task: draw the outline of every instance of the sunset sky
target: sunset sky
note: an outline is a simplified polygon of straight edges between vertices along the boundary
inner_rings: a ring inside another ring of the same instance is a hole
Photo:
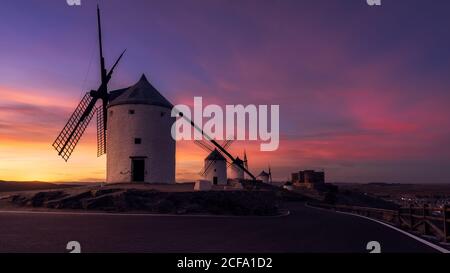
[[[171,103],[192,103],[194,96],[203,96],[204,103],[229,104],[280,104],[280,148],[275,152],[259,152],[260,142],[235,142],[231,148],[232,154],[241,155],[247,149],[250,169],[257,174],[270,163],[275,180],[287,179],[291,172],[302,169],[325,169],[328,181],[364,182],[450,183],[450,2],[445,0],[382,0],[382,7],[369,7],[364,0],[226,0],[163,0],[159,1],[137,0],[82,0],[81,7],[69,7],[64,0],[1,0],[0,17],[0,180],[83,181],[99,181],[105,178],[105,157],[96,158],[95,122],[91,125],[67,164],[61,159],[51,145],[84,93],[98,87],[99,77],[95,5],[99,2],[102,7],[105,55],[108,68],[124,48],[128,50],[111,81],[110,90],[133,85],[144,72],[152,83]],[[206,153],[190,142],[177,143],[177,180],[182,181],[197,179]]]

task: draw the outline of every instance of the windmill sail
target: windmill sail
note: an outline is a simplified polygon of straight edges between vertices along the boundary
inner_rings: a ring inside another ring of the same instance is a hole
[[[205,177],[212,165],[213,165],[214,161],[209,161],[207,165],[200,171],[200,175],[204,177]]]
[[[123,56],[125,51],[120,55],[108,73],[105,67],[105,63],[103,53],[101,24],[99,7],[97,5],[97,17],[99,41],[101,78],[101,84],[97,90],[93,90],[85,95],[61,132],[53,144],[53,147],[57,150],[59,155],[66,161],[68,160],[96,111],[97,111],[97,137],[98,145],[97,154],[100,156],[106,153],[106,131],[107,113],[106,109],[109,99],[108,88],[108,84],[116,67]],[[102,105],[98,109],[94,108],[98,99],[102,100]]]
[[[194,140],[194,143],[205,151],[210,152],[214,151],[216,148],[213,144],[207,141],[203,140]],[[221,146],[225,149],[229,148],[230,146],[234,141],[235,140],[225,140]],[[222,152],[220,150],[216,150],[220,153],[225,157],[227,156]]]
[[[223,145],[222,145],[224,149],[226,149],[235,141],[232,139],[228,140],[226,140]]]
[[[97,156],[99,157],[106,153],[106,133],[105,122],[106,120],[104,114],[103,107],[98,107],[96,111],[97,113]]]
[[[269,182],[272,183],[272,177],[271,168],[269,164],[268,172],[269,170],[268,176],[269,174]]]
[[[229,159],[234,163],[254,180],[256,180],[256,178],[248,169],[243,166],[243,164],[239,164],[236,158],[235,158],[215,140],[213,139],[207,134],[198,126],[190,119],[183,114],[182,112],[175,108],[174,107],[173,111],[182,118],[186,120],[191,126],[202,134],[210,143],[216,147],[217,147],[218,151],[223,154],[225,158]]]
[[[68,160],[74,149],[89,123],[92,118],[94,111],[88,111],[93,101],[93,99],[89,93],[86,93],[67,123],[59,135],[53,143],[53,147],[57,150],[59,155],[66,161]]]
[[[99,7],[97,4],[97,23],[98,29],[99,49],[101,77],[102,86],[98,90],[99,96],[102,100],[102,107],[97,109],[97,146],[98,144],[97,155],[99,157],[106,153],[106,130],[107,118],[106,120],[107,113],[108,95],[107,84],[109,80],[108,78],[107,71],[105,65],[105,61],[103,53],[102,31],[101,24],[101,16]],[[118,60],[111,70],[111,73],[117,64]]]
[[[244,161],[243,159],[244,163],[244,166],[247,170],[248,168],[248,161],[246,152],[244,149]]]
[[[208,143],[202,140],[194,140],[194,143],[198,145],[199,147],[208,152],[212,152],[214,149],[214,147]]]

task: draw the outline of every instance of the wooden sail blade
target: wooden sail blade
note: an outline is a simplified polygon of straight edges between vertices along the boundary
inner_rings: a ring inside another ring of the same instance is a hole
[[[78,142],[83,134],[91,119],[94,113],[93,106],[96,100],[88,93],[86,93],[62,130],[54,142],[53,147],[57,150],[59,155],[66,161],[69,159]]]
[[[207,165],[204,167],[200,173],[201,176],[204,177],[205,177],[209,170],[213,164],[214,161],[209,161]]]
[[[96,109],[97,115],[97,156],[99,157],[105,154],[106,154],[106,137],[105,118],[103,106],[101,106]]]
[[[212,152],[214,149],[214,147],[213,147],[206,142],[201,140],[194,140],[194,143],[198,146],[204,150],[208,152]]]

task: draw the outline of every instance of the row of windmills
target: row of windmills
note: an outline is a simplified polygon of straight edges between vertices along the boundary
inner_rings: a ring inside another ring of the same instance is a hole
[[[171,128],[176,118],[170,116],[174,106],[142,75],[139,81],[132,86],[112,91],[108,91],[108,84],[114,71],[125,52],[121,54],[109,71],[106,69],[103,55],[102,32],[99,8],[97,6],[97,19],[100,55],[100,68],[101,82],[97,90],[87,92],[52,145],[64,160],[68,160],[95,113],[97,114],[97,153],[99,157],[107,153],[106,180],[109,183],[138,182],[157,183],[175,183],[175,163],[176,144],[171,135]],[[244,161],[237,157],[233,157],[227,150],[233,141],[228,140],[221,144],[208,136],[197,126],[179,111],[178,116],[186,120],[207,139],[195,142],[209,153],[205,160],[205,165],[200,173],[204,179],[218,185],[225,185],[229,179],[241,180],[246,177],[254,180],[258,179],[248,169],[247,157],[244,153]],[[266,182],[271,181],[271,174],[269,169],[269,173],[262,172],[258,178]],[[102,102],[97,106],[98,101]]]
[[[248,169],[248,166],[246,160],[244,161],[237,157],[235,161],[231,162],[224,157],[216,148],[212,147],[206,143],[201,141],[195,141],[198,145],[210,153],[207,156],[204,161],[204,165],[203,169],[199,173],[201,177],[205,180],[210,181],[214,185],[228,185],[228,179],[239,180],[243,180],[245,177],[243,170],[240,166],[244,166],[244,168]],[[222,147],[228,148],[232,141],[228,139]],[[246,157],[245,153],[244,155],[245,159]]]
[[[203,179],[208,181],[215,185],[225,185],[230,184],[228,180],[241,181],[245,179],[245,174],[239,166],[241,165],[248,169],[248,161],[247,156],[244,150],[244,158],[242,161],[238,156],[234,162],[230,162],[216,149],[208,146],[203,143],[200,147],[208,149],[210,152],[204,161],[204,166],[200,173]],[[268,172],[262,171],[256,178],[261,181],[265,183],[272,183],[272,177],[270,167]],[[229,141],[224,145],[228,147]]]

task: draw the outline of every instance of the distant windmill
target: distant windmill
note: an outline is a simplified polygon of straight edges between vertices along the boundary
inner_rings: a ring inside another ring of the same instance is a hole
[[[247,170],[248,168],[248,161],[247,157],[246,150],[244,150],[244,158],[243,160],[244,166]]]
[[[193,128],[202,134],[202,135],[206,140],[207,141],[214,145],[218,150],[226,159],[231,160],[231,163],[236,165],[235,166],[237,167],[243,172],[247,174],[254,180],[256,180],[256,177],[247,169],[239,162],[242,161],[238,158],[235,158],[223,147],[215,140],[212,138],[207,134],[198,126],[190,119],[183,114],[182,112],[175,108],[174,107],[173,112],[178,114],[178,116],[184,119],[189,123],[190,123]]]
[[[86,93],[63,129],[54,142],[53,147],[58,151],[58,155],[62,157],[66,162],[69,159],[77,144],[92,118],[95,112],[97,112],[97,155],[100,156],[106,153],[106,139],[107,117],[107,106],[109,99],[108,88],[108,84],[115,69],[125,52],[124,50],[112,67],[108,73],[105,67],[105,61],[103,56],[102,35],[100,12],[98,5],[97,7],[97,17],[99,44],[100,56],[101,83],[97,90],[93,90]],[[102,105],[96,108],[96,104],[98,100],[102,100]]]
[[[254,180],[255,178],[248,170],[245,165],[247,163],[238,157],[227,160],[224,154],[220,152],[216,147],[205,141],[196,140],[195,143],[200,147],[206,151],[211,153],[205,158],[205,164],[203,168],[199,173],[201,176],[214,183],[216,179],[223,181],[222,177],[224,173],[226,178],[226,169],[229,168],[230,170],[230,174],[228,178],[233,179],[244,179],[244,173],[250,173],[250,175]],[[221,146],[224,150],[228,148],[233,142],[233,140],[226,140]],[[244,152],[244,158],[246,158],[246,154]]]
[[[205,158],[204,164],[205,164],[203,169],[200,174],[207,180],[211,182],[215,185],[227,185],[227,162],[225,158],[216,148]]]
[[[228,162],[224,156],[220,153],[218,149],[214,146],[207,142],[199,140],[195,140],[194,143],[196,144],[204,150],[210,153],[208,155],[204,161],[204,166],[199,174],[207,180],[212,182],[214,184],[218,184],[223,185],[227,183],[227,166],[231,166],[232,162]],[[223,148],[226,149],[230,146],[233,140],[226,140],[222,145]]]
[[[272,177],[271,168],[269,164],[269,167],[268,172],[267,172],[263,170],[257,177],[258,178],[263,182],[266,183],[272,183]]]
[[[272,183],[273,182],[272,177],[271,168],[269,164],[269,170],[268,168],[269,174],[268,172],[269,176],[269,183]]]
[[[230,166],[230,179],[244,179],[245,177],[245,162],[238,157],[232,163]]]

